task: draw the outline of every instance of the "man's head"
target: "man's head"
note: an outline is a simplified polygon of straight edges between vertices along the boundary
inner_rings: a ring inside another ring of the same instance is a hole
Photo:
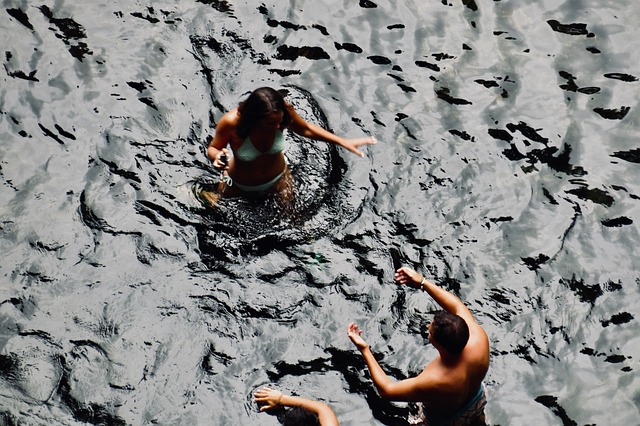
[[[320,426],[319,420],[318,416],[314,413],[308,410],[301,407],[294,407],[294,408],[287,410],[286,413],[282,419],[283,426]]]
[[[429,327],[429,337],[431,341],[436,343],[445,349],[449,353],[453,355],[457,355],[461,353],[465,346],[469,338],[469,329],[467,324],[460,316],[444,311],[437,311],[433,320]]]

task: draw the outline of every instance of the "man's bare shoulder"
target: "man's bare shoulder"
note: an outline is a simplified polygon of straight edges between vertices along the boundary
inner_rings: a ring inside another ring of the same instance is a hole
[[[441,404],[443,403],[447,405],[452,402],[456,406],[460,397],[465,390],[463,385],[464,381],[461,377],[457,377],[456,371],[452,371],[452,376],[447,377],[446,373],[440,374],[432,372],[428,372],[419,382],[417,390],[421,397],[420,400],[430,404],[436,403]]]
[[[417,385],[421,392],[441,392],[445,389],[451,388],[455,388],[458,383],[464,383],[465,370],[459,366],[452,367],[444,365],[439,359],[435,359],[425,367],[425,368],[417,377]]]
[[[469,372],[467,367],[464,362],[453,366],[435,365],[431,364],[427,366],[419,376],[419,382],[418,386],[421,397],[421,401],[430,406],[430,411],[446,413],[461,406],[467,398],[467,396],[471,391]]]
[[[488,336],[484,329],[476,323],[474,323],[469,326],[470,332],[469,339],[465,348],[464,351],[471,356],[471,358],[477,359],[481,362],[489,362],[490,344]]]

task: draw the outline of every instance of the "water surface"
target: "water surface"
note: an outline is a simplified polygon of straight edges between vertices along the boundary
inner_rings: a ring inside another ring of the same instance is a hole
[[[393,285],[390,248],[398,248],[403,261],[456,293],[468,304],[492,341],[492,364],[486,380],[488,424],[514,425],[635,424],[640,416],[640,387],[638,380],[640,281],[638,256],[640,211],[638,83],[640,8],[636,2],[557,1],[244,2],[208,0],[175,2],[33,2],[5,0],[0,15],[3,55],[0,89],[0,280],[0,418],[3,424],[154,424],[277,425],[277,418],[258,412],[251,395],[262,384],[328,402],[345,425],[402,425],[408,406],[379,399],[360,358],[345,335],[348,322],[358,321],[387,372],[398,379],[418,373],[435,354],[420,334],[436,307],[428,297]],[[347,137],[374,136],[380,141],[360,158],[328,146],[292,138],[288,154],[298,191],[293,210],[283,213],[274,201],[225,200],[216,209],[202,204],[196,194],[218,179],[205,157],[206,139],[221,116],[253,89],[265,85],[284,89],[304,117]]]

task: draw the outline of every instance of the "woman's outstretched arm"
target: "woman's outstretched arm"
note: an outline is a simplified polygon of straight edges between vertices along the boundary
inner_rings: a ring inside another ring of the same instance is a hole
[[[359,156],[364,158],[364,154],[358,148],[364,145],[375,144],[377,141],[372,137],[368,137],[349,139],[338,136],[319,126],[308,122],[301,117],[290,104],[286,103],[287,110],[291,120],[288,126],[292,131],[304,137],[316,140],[333,143],[337,144]]]

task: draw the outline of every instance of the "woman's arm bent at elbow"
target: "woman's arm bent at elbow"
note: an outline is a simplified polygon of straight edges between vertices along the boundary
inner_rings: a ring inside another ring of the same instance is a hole
[[[211,138],[207,148],[206,155],[216,168],[223,168],[227,166],[220,159],[221,154],[230,155],[227,146],[232,138],[232,136],[235,131],[235,126],[232,120],[231,111],[222,117],[219,121],[216,128],[215,135]]]

